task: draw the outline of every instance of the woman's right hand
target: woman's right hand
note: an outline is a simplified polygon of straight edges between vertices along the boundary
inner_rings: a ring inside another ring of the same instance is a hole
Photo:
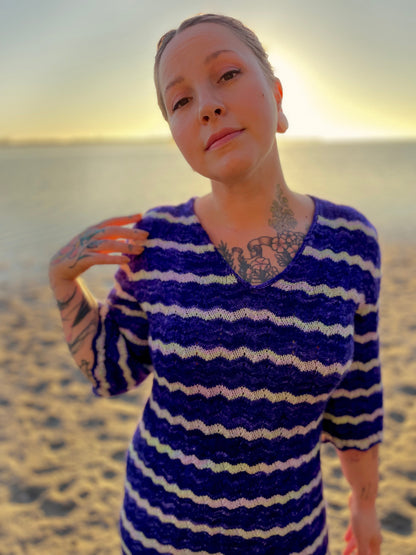
[[[52,257],[49,269],[49,273],[51,284],[62,281],[72,281],[92,266],[110,264],[124,264],[130,261],[127,254],[138,255],[143,252],[148,233],[140,230],[123,227],[123,226],[141,221],[142,215],[119,217],[108,219],[88,228],[75,237]]]

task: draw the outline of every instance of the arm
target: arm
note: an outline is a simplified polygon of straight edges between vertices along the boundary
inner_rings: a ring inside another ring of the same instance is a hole
[[[343,473],[352,488],[349,500],[350,513],[350,523],[345,536],[347,545],[342,555],[348,555],[357,551],[358,555],[379,555],[382,538],[375,505],[378,488],[378,458],[379,446],[375,445],[366,451],[360,451],[355,449],[337,450]]]
[[[52,258],[49,269],[49,276],[51,287],[55,296],[60,313],[65,337],[70,351],[77,365],[88,379],[95,384],[90,372],[94,362],[92,342],[97,332],[98,326],[98,303],[79,276],[89,268],[98,264],[126,264],[129,260],[126,254],[140,254],[143,250],[143,244],[147,234],[142,231],[125,228],[121,226],[139,221],[142,216],[110,219],[88,229],[73,239]],[[123,253],[116,255],[110,253]]]

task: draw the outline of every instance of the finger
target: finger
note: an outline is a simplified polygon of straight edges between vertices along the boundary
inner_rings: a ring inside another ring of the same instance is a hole
[[[120,227],[114,226],[108,226],[103,228],[97,229],[95,233],[88,235],[87,233],[86,236],[91,236],[110,239],[115,239],[119,238],[144,240],[148,237],[148,232],[143,230],[127,228]]]
[[[113,264],[122,265],[126,264],[130,262],[130,258],[128,256],[122,255],[98,254],[92,254],[90,258],[91,263],[89,267],[96,265],[108,265]]]
[[[356,548],[356,544],[354,536],[353,535],[347,543],[346,547],[344,548],[343,555],[351,555],[354,551]]]
[[[347,541],[349,541],[352,536],[352,527],[351,523],[350,523],[344,536],[344,540]]]
[[[140,254],[144,251],[143,242],[133,241],[125,241],[103,240],[92,240],[86,245],[86,249],[91,252],[100,253],[115,253],[136,254]]]
[[[104,220],[94,227],[100,228],[110,226],[122,226],[127,225],[138,222],[142,219],[142,214],[136,214],[134,215],[118,217],[115,217]]]

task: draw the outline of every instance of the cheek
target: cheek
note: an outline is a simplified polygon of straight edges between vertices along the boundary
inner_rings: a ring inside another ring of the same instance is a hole
[[[194,155],[196,143],[189,126],[183,125],[175,125],[171,127],[171,131],[172,137],[175,143],[183,156],[187,162],[191,165],[192,159]]]

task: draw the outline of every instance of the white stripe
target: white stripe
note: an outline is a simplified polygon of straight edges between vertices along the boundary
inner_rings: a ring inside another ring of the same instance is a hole
[[[292,354],[280,355],[269,349],[263,349],[258,351],[254,351],[244,346],[231,350],[221,347],[216,347],[212,349],[206,349],[197,344],[195,344],[184,347],[176,343],[165,343],[157,339],[150,338],[148,343],[153,351],[159,350],[164,356],[174,354],[183,359],[198,357],[206,361],[211,361],[217,358],[224,358],[229,361],[245,358],[254,363],[261,362],[265,360],[271,361],[274,365],[291,365],[303,372],[315,371],[325,375],[337,373],[342,374],[350,367],[351,361],[348,361],[346,364],[336,363],[325,365],[318,360],[308,360],[304,361]]]
[[[150,217],[153,219],[159,219],[167,221],[171,223],[177,223],[185,225],[190,225],[199,223],[197,218],[195,215],[185,216],[175,216],[168,212],[164,212],[151,210],[145,214],[145,217]]]
[[[130,367],[127,363],[128,353],[126,345],[125,340],[121,334],[117,342],[117,347],[119,354],[119,358],[118,363],[121,370],[124,378],[127,384],[128,391],[136,386],[136,382],[133,378]]]
[[[339,449],[345,448],[349,448],[362,450],[366,450],[372,445],[381,441],[383,436],[382,431],[379,432],[361,440],[357,439],[353,439],[345,440],[334,437],[329,434],[330,433],[324,432],[321,439],[329,441],[335,445]]]
[[[195,551],[190,549],[189,547],[184,549],[178,549],[169,544],[162,544],[155,539],[146,537],[141,531],[136,530],[125,514],[124,508],[121,509],[121,522],[124,528],[133,540],[140,542],[144,547],[153,549],[161,554],[168,555],[225,555],[222,553],[217,552]],[[299,552],[293,552],[292,555],[313,555],[318,547],[323,543],[327,536],[327,525],[323,529],[312,545],[311,545]],[[123,541],[122,543],[123,548],[127,553],[127,555],[133,555]]]
[[[333,422],[338,425],[349,424],[358,425],[364,422],[372,422],[384,414],[383,408],[379,408],[372,413],[368,414],[364,413],[357,416],[346,415],[340,416],[335,416],[329,413],[324,412],[324,419],[329,420]]]
[[[297,291],[302,291],[310,296],[315,295],[323,295],[329,298],[340,297],[345,300],[353,300],[357,305],[362,304],[365,300],[364,294],[360,293],[355,289],[347,290],[341,287],[332,288],[324,284],[320,284],[315,286],[304,281],[298,282],[290,282],[283,280],[279,280],[271,286],[288,292]]]
[[[101,320],[101,332],[96,341],[97,362],[94,374],[94,377],[98,383],[97,392],[103,396],[109,396],[109,383],[107,382],[106,375],[105,361],[106,357],[105,348],[105,339],[106,335],[105,330],[105,321],[108,311],[108,306],[101,304],[99,313]]]
[[[371,313],[377,313],[379,308],[378,304],[367,304],[363,303],[357,310],[357,314],[361,316],[365,316]]]
[[[325,502],[323,499],[317,507],[308,515],[296,522],[293,521],[285,527],[280,527],[276,526],[267,530],[259,529],[246,530],[242,528],[227,528],[220,526],[210,526],[206,524],[197,524],[190,520],[180,520],[172,514],[166,514],[158,507],[152,506],[147,499],[142,498],[132,487],[126,478],[125,485],[125,490],[138,507],[145,510],[147,514],[158,519],[161,523],[170,524],[181,530],[189,530],[195,533],[199,533],[204,532],[212,536],[219,534],[226,536],[237,536],[246,539],[258,538],[267,539],[276,536],[283,537],[292,532],[301,530],[305,527],[309,525],[321,514],[325,507]]]
[[[318,218],[318,223],[321,225],[333,228],[333,229],[344,228],[353,231],[359,230],[363,232],[367,235],[376,239],[377,239],[377,233],[374,228],[371,227],[358,220],[350,221],[344,218],[329,219],[319,215]]]
[[[245,463],[241,463],[233,464],[226,461],[218,463],[210,459],[200,459],[194,455],[187,455],[180,449],[172,449],[169,445],[161,443],[158,438],[153,437],[145,427],[142,419],[138,425],[141,436],[148,446],[154,447],[159,454],[165,454],[172,460],[178,460],[184,465],[191,465],[200,470],[208,469],[215,473],[227,472],[231,474],[236,474],[242,472],[249,474],[254,474],[261,472],[268,474],[279,471],[298,468],[314,459],[319,453],[319,443],[309,452],[299,457],[289,459],[283,462],[278,460],[270,464],[266,463],[260,463],[251,466]]]
[[[137,299],[123,290],[120,283],[116,280],[114,284],[114,288],[117,294],[117,297],[135,303],[137,303]],[[125,271],[125,267],[128,265],[123,265],[123,271]]]
[[[201,285],[221,284],[224,285],[232,285],[237,283],[236,277],[232,274],[223,276],[219,275],[211,274],[205,276],[201,276],[191,273],[180,273],[173,271],[168,271],[164,272],[159,270],[147,271],[141,270],[137,272],[133,273],[127,265],[126,270],[128,277],[131,281],[151,280],[172,281],[180,283],[197,283]]]
[[[147,315],[144,311],[139,309],[139,310],[132,309],[124,305],[118,304],[113,304],[112,307],[118,310],[124,314],[124,315],[136,318],[140,318],[148,320],[147,319]],[[140,308],[139,302],[138,304],[136,300],[136,302],[138,307]]]
[[[384,391],[381,383],[378,383],[367,389],[362,388],[358,388],[351,391],[344,389],[337,389],[331,394],[331,398],[339,398],[344,397],[350,399],[355,399],[359,397],[369,397],[376,393]]]
[[[248,308],[244,308],[234,311],[230,311],[219,308],[212,308],[205,311],[195,307],[184,308],[178,305],[171,305],[167,306],[162,303],[149,303],[145,302],[141,304],[144,310],[153,314],[160,313],[166,316],[174,315],[183,318],[199,318],[206,321],[221,319],[230,322],[235,322],[242,319],[248,319],[257,322],[266,320],[278,326],[285,327],[293,326],[307,333],[317,331],[327,336],[340,335],[345,338],[353,334],[353,325],[343,326],[341,324],[327,325],[320,321],[314,321],[306,322],[294,316],[284,317],[275,316],[273,313],[267,310],[255,310]]]
[[[173,241],[169,241],[161,239],[147,239],[145,246],[147,248],[158,248],[166,250],[171,249],[182,252],[193,252],[198,254],[202,254],[208,252],[215,252],[215,247],[211,244],[202,244],[200,245],[192,243],[181,243]]]
[[[374,278],[378,278],[381,277],[380,269],[375,266],[373,262],[369,260],[364,260],[360,255],[351,255],[344,251],[337,253],[329,249],[319,250],[309,246],[306,246],[303,252],[304,255],[311,256],[316,259],[319,260],[329,259],[335,262],[345,262],[350,265],[358,265],[362,270],[369,271]]]
[[[368,332],[368,333],[361,335],[355,334],[353,339],[355,343],[364,344],[373,341],[378,341],[379,336],[377,332]]]
[[[200,505],[205,505],[211,508],[226,508],[229,510],[237,509],[242,507],[250,509],[260,506],[265,507],[270,507],[274,505],[284,505],[292,500],[297,500],[309,493],[323,482],[321,472],[309,483],[296,490],[292,490],[283,495],[276,494],[269,498],[259,497],[253,499],[241,498],[230,500],[227,498],[212,498],[207,495],[200,495],[196,494],[190,489],[181,489],[177,484],[169,482],[162,476],[156,474],[152,468],[147,467],[144,463],[138,456],[132,444],[129,445],[129,455],[137,469],[142,473],[144,477],[149,478],[153,484],[162,487],[166,492],[171,493],[182,499],[186,499]]]
[[[302,403],[316,404],[322,402],[326,402],[328,398],[328,394],[326,393],[316,396],[308,394],[296,395],[286,391],[275,393],[269,390],[263,388],[259,390],[252,391],[245,387],[240,387],[233,389],[228,388],[221,384],[212,387],[208,387],[198,384],[191,386],[187,386],[179,382],[170,382],[164,377],[160,377],[155,373],[155,379],[160,387],[164,386],[172,393],[179,390],[187,395],[201,395],[207,398],[211,398],[220,395],[230,400],[234,400],[240,398],[244,398],[252,401],[256,401],[265,399],[273,403],[286,402],[294,405]]]
[[[360,361],[354,361],[351,365],[350,371],[351,370],[360,370],[366,372],[367,372],[371,370],[380,366],[380,362],[379,358],[375,358],[365,363]]]
[[[124,529],[130,536],[133,540],[137,541],[142,545],[147,548],[156,550],[159,554],[170,555],[224,555],[219,552],[214,553],[203,551],[194,551],[188,548],[183,549],[179,549],[167,544],[162,544],[156,539],[146,537],[141,531],[136,530],[130,521],[128,520],[123,506],[120,515],[122,525]],[[130,551],[128,555],[132,555]]]
[[[148,340],[147,338],[143,339],[140,338],[136,335],[130,330],[124,328],[120,328],[120,333],[130,342],[136,345],[143,347],[147,347],[148,345]]]
[[[203,421],[198,419],[190,421],[181,415],[175,416],[171,415],[169,411],[160,407],[154,399],[150,396],[149,403],[150,407],[160,420],[162,419],[172,426],[180,426],[188,431],[192,431],[197,430],[206,435],[220,435],[227,439],[242,438],[248,441],[255,441],[261,439],[269,440],[271,441],[278,438],[290,439],[298,435],[306,435],[319,427],[322,420],[322,415],[305,426],[298,425],[290,429],[286,428],[278,428],[270,430],[266,428],[258,428],[254,430],[248,430],[240,426],[232,428],[228,428],[219,423],[208,425]]]

